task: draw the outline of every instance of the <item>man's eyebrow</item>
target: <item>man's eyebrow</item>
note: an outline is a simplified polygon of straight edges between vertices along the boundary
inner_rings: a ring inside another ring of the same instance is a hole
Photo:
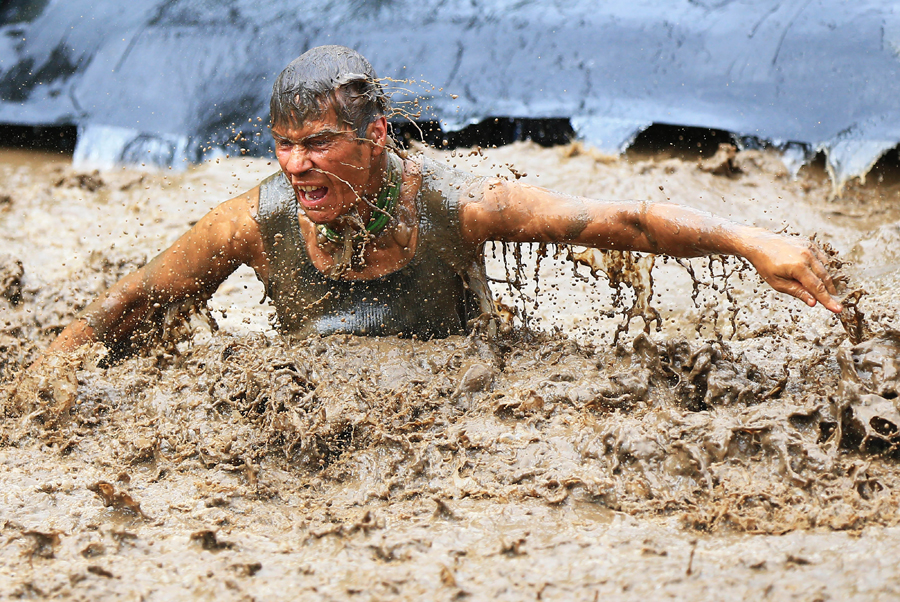
[[[327,128],[300,139],[294,139],[277,133],[273,131],[272,134],[274,138],[298,144],[302,144],[310,140],[322,137],[335,136],[341,135],[347,132],[347,130],[338,130]]]

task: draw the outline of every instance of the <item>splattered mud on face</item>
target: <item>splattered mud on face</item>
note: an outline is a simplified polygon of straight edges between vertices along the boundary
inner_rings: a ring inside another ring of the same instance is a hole
[[[768,292],[737,262],[715,258],[687,262],[535,245],[488,252],[490,275],[525,293],[519,298],[498,281],[494,289],[522,320],[493,342],[478,335],[430,341],[336,337],[289,343],[268,328],[259,285],[247,273],[227,282],[204,310],[158,316],[171,327],[140,354],[113,361],[98,347],[51,359],[41,376],[16,376],[89,299],[167,244],[215,202],[250,186],[276,166],[246,161],[201,166],[182,175],[103,172],[92,191],[67,166],[3,165],[2,192],[12,199],[0,219],[7,257],[0,262],[0,395],[4,416],[0,432],[3,542],[4,590],[22,595],[279,597],[282,591],[318,599],[394,599],[456,596],[594,600],[595,595],[667,593],[687,599],[713,586],[726,599],[771,591],[858,592],[861,575],[878,584],[883,566],[871,560],[873,545],[892,559],[900,547],[897,532],[898,356],[896,273],[882,269],[890,257],[868,254],[867,237],[900,220],[892,190],[860,190],[840,201],[826,201],[831,188],[808,173],[795,182],[761,168],[728,178],[679,160],[606,161],[518,144],[469,158],[487,174],[510,162],[539,185],[600,198],[653,198],[661,184],[672,199],[777,229],[783,220],[854,257],[846,289],[869,291],[860,301],[868,327],[853,344],[837,318]]]

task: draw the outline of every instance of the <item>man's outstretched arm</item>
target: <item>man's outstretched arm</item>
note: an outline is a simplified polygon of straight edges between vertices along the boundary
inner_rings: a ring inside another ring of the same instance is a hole
[[[258,202],[258,188],[213,209],[171,246],[145,266],[120,280],[81,312],[78,316],[51,344],[47,351],[68,351],[87,343],[98,341],[108,344],[120,342],[132,334],[154,308],[180,302],[193,297],[207,298],[240,264],[249,264],[264,278],[268,276],[261,236],[254,216]]]
[[[657,253],[680,257],[692,257],[713,254],[737,255],[751,262],[764,280],[776,290],[796,297],[812,307],[818,302],[833,312],[841,312],[841,304],[832,296],[836,293],[832,279],[825,266],[826,259],[820,251],[795,238],[776,234],[764,229],[739,224],[711,214],[675,204],[638,201],[600,201],[567,195],[519,183],[495,179],[486,181],[483,198],[477,196],[460,207],[460,220],[464,236],[475,245],[490,240],[517,242],[540,242],[569,243],[597,248]]]

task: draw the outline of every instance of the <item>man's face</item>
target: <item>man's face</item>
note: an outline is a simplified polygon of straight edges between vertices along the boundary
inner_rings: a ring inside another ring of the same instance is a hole
[[[287,125],[274,125],[272,129],[277,157],[281,168],[290,181],[302,210],[311,221],[322,224],[332,222],[350,211],[353,206],[363,207],[365,203],[359,197],[372,193],[373,182],[376,189],[380,182],[373,175],[374,159],[381,154],[381,148],[368,139],[360,141],[354,131],[340,124],[333,109],[330,105],[320,118],[309,119],[299,127]]]

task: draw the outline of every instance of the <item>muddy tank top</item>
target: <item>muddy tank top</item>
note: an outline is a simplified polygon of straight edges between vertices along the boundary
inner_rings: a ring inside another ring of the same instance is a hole
[[[418,244],[414,257],[405,267],[377,279],[365,281],[332,280],[314,267],[308,255],[298,220],[299,206],[293,190],[281,171],[261,182],[257,220],[262,233],[265,252],[270,264],[270,275],[266,293],[275,306],[281,332],[303,338],[311,335],[348,334],[375,336],[395,335],[440,338],[465,332],[468,321],[481,316],[493,316],[495,312],[485,273],[483,248],[472,248],[462,240],[458,216],[459,199],[464,195],[482,195],[483,179],[424,158],[421,186],[416,201],[418,224]]]

